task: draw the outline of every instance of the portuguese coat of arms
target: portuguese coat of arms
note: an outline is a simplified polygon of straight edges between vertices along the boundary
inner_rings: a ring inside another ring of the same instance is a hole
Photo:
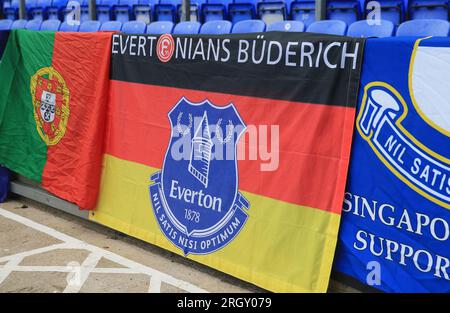
[[[58,143],[64,135],[66,130],[70,111],[69,105],[70,97],[69,90],[65,81],[61,75],[52,67],[45,67],[36,72],[31,79],[30,85],[33,107],[34,118],[36,122],[37,130],[40,136],[47,145],[54,145]]]

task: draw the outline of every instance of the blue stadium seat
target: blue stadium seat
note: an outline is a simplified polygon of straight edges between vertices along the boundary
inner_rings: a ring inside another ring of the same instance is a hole
[[[2,20],[0,20],[0,30],[7,30],[11,29],[12,23],[14,23],[10,20],[6,19]]]
[[[144,22],[140,21],[130,21],[125,23],[124,23],[122,27],[122,32],[129,34],[145,34],[147,26]]]
[[[147,26],[147,34],[156,34],[154,35],[167,34],[165,33],[171,34],[174,27],[174,23],[170,21],[159,21],[151,23]]]
[[[3,10],[10,8],[11,5],[10,0],[5,0],[3,3]],[[5,17],[4,15],[3,18]]]
[[[18,17],[19,4],[19,0],[12,0],[9,6],[5,7],[4,10],[4,14],[6,18],[7,19],[12,20],[16,20]]]
[[[405,7],[404,0],[376,0],[380,3],[381,15],[381,20],[388,20],[392,22],[397,26],[405,19],[405,11],[406,13]],[[367,4],[372,0],[366,0],[365,4],[366,12],[366,16],[369,11],[367,8]]]
[[[66,22],[62,22],[60,26],[60,31],[65,32],[78,32],[79,28],[79,25],[70,25]]]
[[[51,5],[48,7],[47,8],[47,19],[62,19],[63,17],[63,13],[67,5],[68,1],[69,0],[53,0]]]
[[[74,0],[81,3],[81,12],[80,21],[83,22],[89,20],[90,20],[88,4],[88,0]],[[101,0],[96,0],[96,8],[98,8],[101,4]],[[99,12],[99,11],[97,11],[97,18],[98,20]]]
[[[302,32],[305,30],[305,26],[302,22],[298,21],[280,21],[267,25],[266,31],[276,31],[295,32]]]
[[[397,30],[396,36],[449,36],[449,22],[444,20],[436,19],[419,19],[415,20],[407,21],[401,24],[400,25]]]
[[[27,25],[27,21],[28,20],[21,19],[13,21],[12,26],[11,24],[11,29],[25,29],[26,23]]]
[[[409,13],[410,19],[439,19],[448,20],[450,19],[449,12],[449,0],[410,0],[409,5]]]
[[[154,20],[153,11],[154,13],[154,8],[156,4],[159,4],[159,0],[138,0],[138,4],[134,5],[133,8],[133,13],[135,20],[139,21],[143,21],[144,23],[148,24]]]
[[[121,31],[122,27],[122,23],[118,21],[110,21],[103,23],[100,28],[100,31]]]
[[[26,17],[31,19],[32,15],[31,14],[31,9],[35,7],[38,0],[25,0]]]
[[[334,35],[345,35],[346,33],[347,26],[345,22],[337,20],[324,20],[320,21],[317,21],[308,26],[307,31],[308,32],[327,34]]]
[[[9,8],[11,4],[10,5],[10,0],[4,0],[3,2],[3,6],[0,5],[0,10],[3,9]]]
[[[119,2],[119,0],[101,0],[99,4],[96,6],[97,10],[97,20],[103,23],[104,22],[111,20],[113,7],[117,6]]]
[[[264,32],[266,27],[265,23],[263,21],[259,20],[244,20],[246,21],[242,21],[238,22],[233,26],[232,33],[255,33]]]
[[[223,20],[228,18],[228,9],[229,5],[234,1],[232,0],[208,0],[206,4],[203,5],[202,10],[203,21],[205,22],[219,20]]]
[[[26,15],[28,19],[32,19],[33,18],[32,13],[32,9],[37,6],[37,4],[38,0],[25,0],[25,3]]]
[[[160,4],[155,4],[154,9],[155,13],[155,20],[158,21],[169,21],[173,22],[177,21],[177,9],[178,5],[181,5],[181,0],[160,0]]]
[[[55,19],[50,19],[52,20],[47,20],[42,22],[40,30],[46,31],[44,30],[51,31],[58,31],[60,27],[61,23],[60,21]]]
[[[234,2],[229,4],[228,10],[230,19],[232,22],[234,24],[240,21],[254,19],[256,16],[256,6],[257,0],[234,0]]]
[[[138,4],[138,0],[119,0],[119,1],[118,5],[114,6],[113,9],[113,16],[116,21],[125,22],[129,21],[132,17],[133,7]]]
[[[264,0],[257,3],[257,16],[267,24],[271,24],[271,23],[285,20],[287,16],[287,12],[285,2],[281,0]]]
[[[201,9],[206,2],[206,0],[191,0],[190,15],[190,21],[200,21],[201,15]],[[178,16],[179,20],[181,20],[182,12],[182,4],[181,4],[179,5],[178,6]]]
[[[208,34],[213,35],[228,34],[231,32],[232,24],[230,21],[222,20],[213,20],[215,21],[210,21],[203,24],[200,30],[200,34]]]
[[[101,26],[101,22],[97,21],[86,21],[82,23],[79,28],[79,32],[98,32]]]
[[[75,6],[73,6],[73,2],[77,2],[80,7],[81,12],[80,20],[83,21],[83,15],[86,14],[88,18],[89,17],[88,8],[83,5],[83,0],[68,0],[64,5],[64,0],[62,0],[63,5],[60,10],[59,14],[62,21],[66,21],[67,20],[67,16],[71,11],[75,10]],[[71,3],[70,7],[69,3]]]
[[[361,14],[360,9],[360,4],[358,0],[332,0],[327,2],[327,18],[333,20],[340,20],[346,22],[348,25],[356,21],[360,18]]]
[[[315,1],[313,0],[294,0],[291,4],[290,13],[291,11],[291,16],[292,20],[295,20],[300,21],[304,23],[305,27],[307,27],[312,23],[315,21]]]
[[[291,5],[293,1],[294,3],[294,0],[284,0],[286,7],[287,20],[288,19],[290,19],[291,15]]]
[[[394,31],[395,27],[391,21],[381,20],[378,21],[379,25],[375,24],[372,25],[368,23],[375,21],[360,20],[362,21],[357,21],[351,24],[348,28],[347,32],[347,36],[358,37],[365,37],[363,38],[372,37],[390,37],[394,35]]]
[[[173,34],[180,34],[187,35],[198,34],[201,26],[202,25],[198,22],[194,21],[191,21],[187,22],[181,22],[177,24],[173,30]]]
[[[37,19],[42,20],[47,19],[47,14],[48,6],[49,8],[52,4],[52,0],[37,0],[33,7],[32,6],[29,10],[29,15],[31,19]]]

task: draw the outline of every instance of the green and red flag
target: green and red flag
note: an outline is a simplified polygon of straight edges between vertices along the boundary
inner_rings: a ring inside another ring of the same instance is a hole
[[[101,170],[108,89],[111,33],[87,33],[33,32],[22,30],[13,30],[10,35],[0,67],[0,163],[12,170],[28,178],[40,182],[44,189],[85,209],[94,209],[97,199]]]

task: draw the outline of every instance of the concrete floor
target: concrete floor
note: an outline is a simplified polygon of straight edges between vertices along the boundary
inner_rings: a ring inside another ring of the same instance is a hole
[[[263,292],[264,290],[225,274],[183,258],[141,241],[126,236],[107,228],[32,201],[21,198],[0,204],[0,292],[211,292]]]
[[[24,198],[18,198],[0,205],[0,292],[101,292],[216,292],[257,293],[266,291],[257,287],[149,244],[88,221]],[[337,282],[331,281],[329,292],[355,292],[355,290]]]

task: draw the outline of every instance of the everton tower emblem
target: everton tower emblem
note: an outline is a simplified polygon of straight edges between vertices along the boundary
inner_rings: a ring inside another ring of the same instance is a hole
[[[38,133],[47,145],[56,145],[65,133],[69,116],[69,90],[62,76],[52,67],[46,67],[37,71],[31,79],[30,87],[33,104],[33,111]]]
[[[150,196],[155,216],[163,233],[176,246],[183,250],[184,254],[207,254],[222,248],[235,238],[244,225],[248,217],[246,211],[251,206],[238,189],[238,174],[236,152],[236,145],[246,127],[233,104],[219,108],[207,100],[200,103],[192,103],[183,97],[168,114],[171,125],[171,135],[162,170],[151,176]]]

